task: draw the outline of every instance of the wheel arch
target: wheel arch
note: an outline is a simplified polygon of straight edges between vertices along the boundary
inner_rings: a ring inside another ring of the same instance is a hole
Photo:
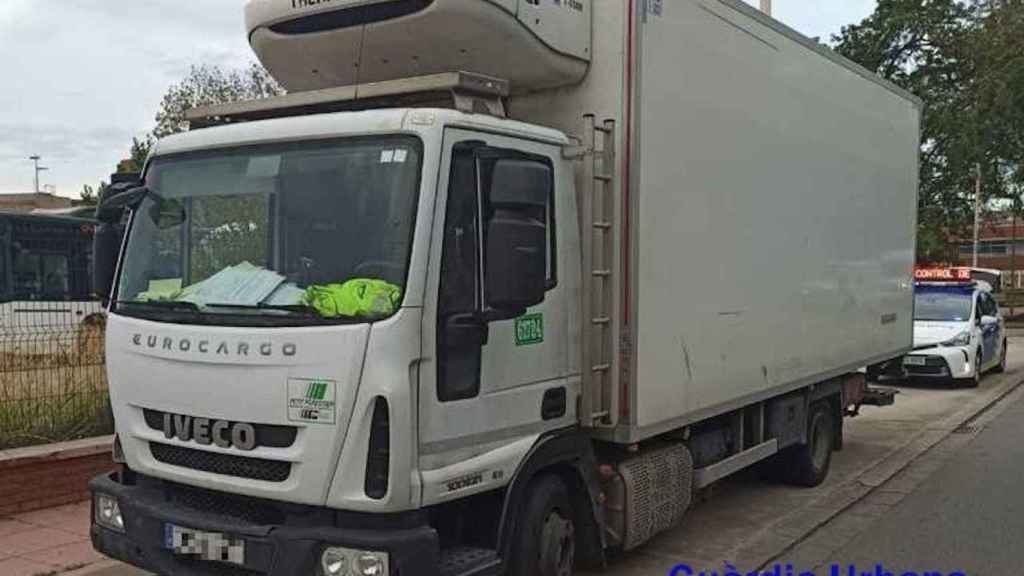
[[[504,559],[510,558],[524,504],[529,496],[528,488],[533,480],[541,476],[550,474],[559,477],[568,489],[577,527],[577,548],[580,564],[586,566],[604,566],[604,540],[599,511],[598,496],[600,492],[596,459],[590,437],[576,428],[549,433],[538,440],[516,471],[508,487],[502,509],[497,542],[499,555]]]

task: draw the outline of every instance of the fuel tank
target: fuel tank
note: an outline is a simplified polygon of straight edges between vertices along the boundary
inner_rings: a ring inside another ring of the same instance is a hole
[[[313,90],[454,71],[474,72],[507,79],[514,94],[578,83],[586,75],[591,52],[591,0],[249,0],[245,12],[250,45],[270,74],[290,92]]]

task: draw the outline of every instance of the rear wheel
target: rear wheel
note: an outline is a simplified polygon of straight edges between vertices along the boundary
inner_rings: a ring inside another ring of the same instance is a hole
[[[831,405],[826,401],[819,401],[812,405],[809,418],[807,443],[788,448],[782,455],[780,464],[783,468],[786,482],[799,486],[812,487],[820,485],[827,477],[830,467],[833,448],[836,442],[837,425]]]
[[[1006,371],[1007,363],[1007,342],[1005,339],[1002,343],[1000,358],[999,364],[992,370],[997,373],[1002,373]]]
[[[534,480],[527,490],[528,500],[518,522],[517,531],[509,572],[510,576],[572,576],[574,567],[576,546],[575,526],[568,492],[563,482],[555,475],[543,475]]]

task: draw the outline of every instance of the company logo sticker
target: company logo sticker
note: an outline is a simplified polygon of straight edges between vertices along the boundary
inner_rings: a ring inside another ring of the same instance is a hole
[[[528,314],[516,319],[515,324],[515,341],[517,346],[535,345],[544,342],[544,335],[543,314],[538,313],[534,314]]]
[[[336,424],[336,381],[325,379],[305,379],[293,378],[288,380],[288,417],[290,421],[323,424]]]

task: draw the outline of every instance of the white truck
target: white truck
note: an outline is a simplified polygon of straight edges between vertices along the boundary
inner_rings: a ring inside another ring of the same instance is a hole
[[[795,484],[816,485],[826,478],[833,450],[842,447],[842,418],[866,400],[863,369],[900,357],[912,348],[912,296],[920,103],[913,97],[737,0],[249,0],[246,11],[250,43],[289,95],[191,111],[192,131],[158,142],[137,185],[108,196],[98,212],[96,284],[110,300],[106,350],[120,470],[94,479],[92,541],[103,554],[164,574],[471,575],[567,575],[578,564],[601,564],[607,549],[628,550],[681,521],[695,491],[760,460]]]

